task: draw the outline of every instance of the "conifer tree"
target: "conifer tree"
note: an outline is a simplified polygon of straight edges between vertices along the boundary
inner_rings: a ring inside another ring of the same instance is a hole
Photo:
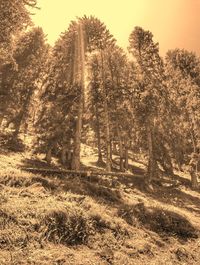
[[[171,142],[172,150],[177,162],[181,166],[184,164],[190,165],[191,176],[192,180],[192,185],[195,189],[197,186],[197,177],[200,160],[200,112],[200,60],[194,53],[183,50],[176,49],[168,52],[166,58],[166,66],[168,77],[168,88],[170,92],[171,101],[173,102],[175,109],[171,116],[174,122],[173,133],[176,137],[176,139],[172,138]],[[177,126],[178,123],[181,126]]]
[[[129,49],[132,54],[136,60],[136,64],[138,72],[137,98],[135,101],[135,112],[139,121],[140,119],[140,126],[145,126],[147,140],[148,152],[148,168],[147,177],[146,181],[149,183],[153,178],[157,176],[158,167],[157,163],[156,146],[161,144],[157,136],[159,131],[159,127],[163,125],[163,116],[167,114],[166,103],[168,99],[167,91],[164,85],[164,69],[163,62],[159,54],[158,43],[154,43],[153,39],[153,35],[150,31],[146,31],[139,27],[136,27],[131,34],[129,39],[130,43]]]

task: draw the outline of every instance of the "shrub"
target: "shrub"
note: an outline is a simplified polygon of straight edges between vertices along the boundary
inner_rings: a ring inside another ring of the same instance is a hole
[[[118,209],[118,216],[125,220],[129,225],[133,225],[135,221],[134,210],[134,209],[133,205],[121,205]]]
[[[56,189],[56,185],[52,182],[54,181],[50,181],[42,177],[38,176],[34,177],[33,176],[31,180],[32,182],[33,183],[40,183],[43,187],[44,188],[50,190],[54,190]]]
[[[20,225],[18,223],[17,219],[13,216],[10,214],[5,211],[7,210],[0,210],[0,249],[10,249],[10,247],[25,247],[27,244],[28,243],[28,239],[27,235]]]
[[[71,245],[82,244],[87,243],[88,238],[93,232],[93,224],[89,217],[82,212],[79,208],[75,207],[71,207],[66,210],[52,210],[47,213],[43,218],[41,223],[42,231],[42,236],[43,238],[55,243],[61,243],[67,245]]]
[[[3,171],[0,175],[0,184],[1,184],[12,187],[26,187],[32,184],[31,177],[33,176],[29,173],[19,172],[6,171],[5,174]]]
[[[17,222],[16,218],[11,215],[4,210],[0,209],[0,229],[3,230],[1,229],[6,229],[9,224],[12,223],[17,224]]]
[[[91,196],[101,197],[107,201],[114,202],[119,202],[121,199],[121,195],[119,191],[117,190],[102,186],[103,185],[93,184],[92,184],[88,182],[87,184],[88,194]]]
[[[139,203],[131,206],[124,206],[118,209],[118,213],[127,223],[132,224],[135,219],[138,221],[148,229],[153,231],[159,234],[166,234],[170,236],[177,236],[180,238],[194,238],[198,237],[198,232],[186,218],[178,213],[160,208],[146,208],[143,203]]]
[[[24,152],[25,150],[25,146],[23,142],[20,138],[13,137],[13,135],[11,134],[2,134],[1,132],[0,139],[0,146],[2,146],[7,149],[14,152]]]

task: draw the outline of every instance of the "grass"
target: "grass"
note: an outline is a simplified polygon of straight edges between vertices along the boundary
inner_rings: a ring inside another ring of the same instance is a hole
[[[188,187],[181,186],[172,190],[157,186],[153,194],[142,189],[142,178],[133,179],[116,177],[91,177],[90,179],[66,176],[60,179],[55,176],[42,176],[29,173],[20,170],[25,154],[9,153],[0,155],[0,264],[4,265],[23,264],[52,265],[56,264],[93,265],[113,264],[118,265],[148,264],[152,265],[179,264],[199,264],[200,256],[200,245],[199,236],[200,224],[199,220],[200,214],[200,193],[193,191]]]
[[[162,207],[158,208],[154,207],[149,208],[145,207],[144,203],[139,203],[135,205],[127,205],[120,207],[118,213],[128,224],[132,225],[136,225],[139,223],[149,230],[153,231],[162,236],[170,236],[174,237],[175,236],[181,239],[185,239],[185,240],[193,238],[198,238],[198,234],[196,230],[190,222],[186,217],[177,213],[166,209]]]

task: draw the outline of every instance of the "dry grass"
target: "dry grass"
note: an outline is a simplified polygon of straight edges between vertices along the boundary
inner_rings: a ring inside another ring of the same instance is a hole
[[[0,160],[2,168],[0,172],[0,264],[12,265],[16,264],[47,265],[69,264],[80,265],[102,265],[106,264],[121,265],[148,264],[152,265],[181,264],[199,265],[200,255],[200,242],[198,238],[200,227],[199,219],[200,215],[200,194],[189,189],[185,191],[183,186],[179,192],[157,190],[157,196],[143,191],[137,183],[129,179],[95,178],[88,179],[67,177],[63,179],[53,177],[44,177],[24,172],[19,169],[14,169],[15,165],[21,165],[22,154],[14,154],[9,157],[5,154],[0,156]],[[172,203],[174,193],[177,199],[178,204]],[[168,203],[164,199],[164,195],[170,197]],[[9,160],[10,166],[6,169]],[[14,166],[12,169],[12,159]]]
[[[161,207],[153,207],[149,208],[145,207],[144,203],[140,203],[133,205],[124,205],[119,208],[118,215],[125,219],[128,224],[132,225],[136,225],[141,224],[146,228],[157,233],[162,236],[170,236],[174,237],[175,236],[181,239],[185,239],[186,240],[192,238],[198,238],[198,232],[186,217],[175,212],[166,209]]]

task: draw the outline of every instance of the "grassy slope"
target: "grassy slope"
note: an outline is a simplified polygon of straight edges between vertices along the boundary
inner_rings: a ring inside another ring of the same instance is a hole
[[[200,227],[200,192],[191,190],[188,186],[181,186],[177,188],[155,187],[156,193],[148,192],[143,189],[142,175],[134,178],[110,177],[92,177],[88,179],[71,177],[40,176],[21,171],[19,166],[31,161],[30,154],[23,154],[5,153],[0,155],[0,264],[40,264],[44,265],[63,264],[85,265],[112,264],[124,265],[133,264],[166,264],[199,264],[200,256],[200,242],[198,238]],[[95,159],[92,149],[83,151],[83,161],[86,166],[92,166]],[[88,152],[92,161],[88,159]]]

